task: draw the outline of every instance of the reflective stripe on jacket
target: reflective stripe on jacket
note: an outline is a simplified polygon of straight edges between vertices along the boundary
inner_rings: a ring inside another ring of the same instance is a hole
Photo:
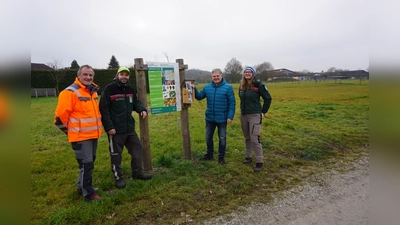
[[[75,142],[99,138],[102,132],[101,116],[98,105],[98,97],[97,92],[99,88],[94,82],[89,89],[82,85],[77,77],[74,83],[61,92],[58,99],[58,105],[55,112],[55,118],[54,123],[64,132],[68,135],[68,142]]]
[[[115,129],[117,134],[133,132],[135,128],[135,120],[132,115],[133,110],[139,114],[142,112],[147,110],[138,99],[137,92],[129,83],[123,84],[116,80],[111,83],[105,87],[101,95],[100,104],[100,111],[102,115],[102,121],[105,131],[107,132],[112,129]]]

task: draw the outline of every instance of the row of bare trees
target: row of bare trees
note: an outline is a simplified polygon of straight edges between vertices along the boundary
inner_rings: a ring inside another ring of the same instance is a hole
[[[71,62],[71,66],[69,67],[64,67],[62,63],[62,60],[53,58],[53,61],[47,63],[47,66],[51,67],[53,70],[72,69],[79,69],[79,67],[80,67],[78,63],[75,59]],[[108,69],[112,69],[119,68],[120,66],[118,61],[114,55],[112,55],[112,56],[109,63],[108,64]]]
[[[224,72],[226,78],[228,82],[235,83],[240,82],[243,72],[244,67],[240,61],[235,58],[232,58],[226,65]],[[262,62],[262,63],[252,66],[256,69],[257,73],[257,78],[261,80],[268,80],[269,76],[273,76],[273,73],[268,72],[274,70],[274,68],[270,62]],[[332,73],[330,74],[339,73],[345,71],[349,71],[347,70],[339,69],[335,67],[331,67],[324,73]],[[308,70],[304,69],[304,70],[296,72],[297,73],[304,74],[308,74],[311,76],[314,74]],[[322,74],[325,71],[321,71]]]
[[[80,67],[78,63],[75,59],[71,62],[71,66],[69,67],[64,67],[62,63],[62,60],[53,58],[52,62],[48,62],[47,65],[48,66],[53,69],[50,72],[50,78],[55,81],[57,96],[60,91],[59,88],[59,84],[64,78],[66,73],[66,69],[79,69],[79,67]],[[108,65],[108,69],[110,69],[119,68],[120,66],[118,61],[114,55],[113,54]]]
[[[59,93],[59,89],[58,85],[63,79],[65,75],[65,69],[78,69],[79,65],[76,60],[73,60],[70,67],[63,67],[61,60],[57,59],[53,59],[53,61],[46,64],[53,69],[51,72],[51,78],[55,81],[57,93]],[[243,72],[244,67],[240,61],[233,57],[226,65],[224,71],[224,75],[228,82],[235,83],[240,82],[241,78],[242,78]],[[268,80],[268,71],[274,70],[274,68],[270,62],[265,62],[255,65],[251,65],[256,69],[257,73],[257,78],[261,80]],[[118,61],[113,54],[108,65],[108,69],[119,68],[120,66]],[[335,67],[331,67],[325,72],[331,73],[344,71]],[[164,52],[163,53],[169,63],[169,57],[168,53]],[[299,73],[307,74],[311,72],[307,70],[304,70]]]
[[[243,70],[245,66],[243,67],[241,62],[236,59],[237,58],[232,58],[227,64],[224,70],[225,78],[226,78],[228,82],[235,83],[240,82],[241,79],[243,74]],[[267,74],[268,71],[273,70],[274,70],[274,68],[270,62],[265,62],[252,66],[256,69],[258,78],[262,79],[266,78]]]

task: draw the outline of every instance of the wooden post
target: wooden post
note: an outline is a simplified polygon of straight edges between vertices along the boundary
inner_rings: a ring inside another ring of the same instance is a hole
[[[191,155],[190,133],[189,124],[189,114],[188,109],[190,106],[190,104],[183,104],[183,101],[182,103],[182,109],[180,114],[182,131],[182,135],[183,153],[184,158],[189,160],[192,158]],[[188,69],[187,65],[184,65],[184,63],[183,59],[175,59],[178,64],[179,72],[180,82],[183,82],[185,79],[185,69]],[[180,84],[179,84],[177,85],[182,85]]]
[[[138,95],[138,99],[144,107],[148,108],[147,100],[146,79],[145,72],[148,68],[147,65],[143,64],[143,58],[134,58],[135,65],[136,79],[136,86]],[[148,117],[144,118],[144,119],[139,115],[140,129],[140,139],[143,145],[143,160],[144,170],[147,171],[152,170],[152,166],[150,148],[149,128],[148,123]],[[149,115],[149,110],[148,113]]]

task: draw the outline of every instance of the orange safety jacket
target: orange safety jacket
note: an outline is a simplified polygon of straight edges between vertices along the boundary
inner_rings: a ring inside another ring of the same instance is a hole
[[[98,139],[102,132],[101,114],[99,110],[98,97],[97,93],[99,86],[93,83],[88,90],[76,77],[75,82],[61,92],[58,99],[58,105],[55,111],[55,117],[54,121],[55,125],[68,135],[68,142],[77,142],[92,139]]]

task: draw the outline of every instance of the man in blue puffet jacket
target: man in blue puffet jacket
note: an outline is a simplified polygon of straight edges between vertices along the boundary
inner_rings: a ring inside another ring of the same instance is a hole
[[[206,137],[207,153],[199,160],[213,160],[214,148],[213,136],[216,128],[218,127],[219,146],[218,151],[218,163],[224,166],[225,162],[224,158],[226,153],[226,130],[227,124],[231,124],[234,117],[236,102],[232,86],[226,82],[226,81],[222,76],[222,71],[219,69],[215,69],[211,71],[212,77],[212,82],[205,85],[201,91],[198,91],[195,87],[195,99],[200,100],[207,98],[207,106],[205,114],[206,116]]]

